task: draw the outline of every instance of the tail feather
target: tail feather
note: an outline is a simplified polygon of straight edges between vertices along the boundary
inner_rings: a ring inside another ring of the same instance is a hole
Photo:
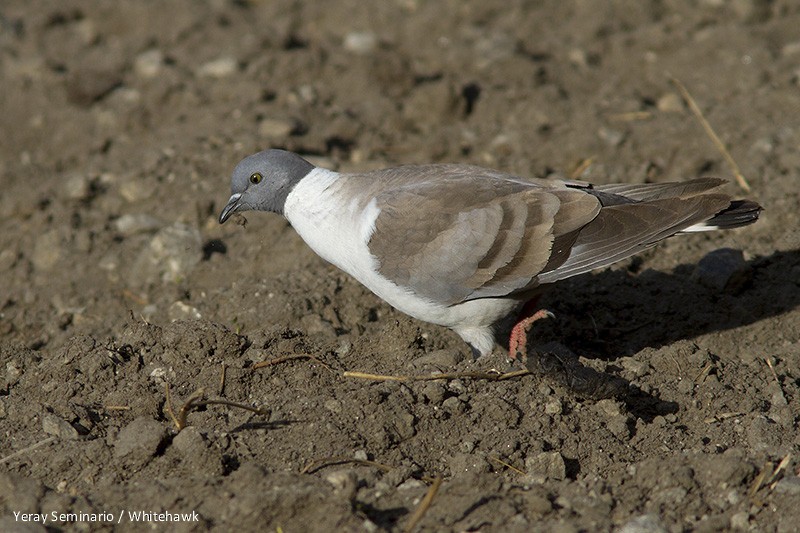
[[[681,233],[717,230],[720,229],[732,229],[748,225],[754,223],[759,217],[760,213],[763,209],[760,205],[755,202],[748,200],[735,200],[730,202],[730,206],[718,213],[708,220],[684,229]]]
[[[617,184],[595,185],[592,189],[605,193],[624,197],[629,200],[640,201],[649,201],[667,198],[687,198],[708,192],[725,184],[725,180],[719,178],[705,177],[682,182],[631,184]]]

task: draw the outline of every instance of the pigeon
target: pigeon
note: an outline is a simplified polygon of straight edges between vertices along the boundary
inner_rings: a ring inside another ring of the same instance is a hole
[[[343,270],[396,309],[419,320],[451,328],[470,346],[475,357],[492,354],[503,324],[516,315],[549,284],[621,261],[668,237],[681,233],[735,228],[756,222],[762,208],[750,200],[735,200],[718,190],[725,180],[707,177],[680,182],[594,185],[580,181],[526,178],[467,164],[408,165],[359,173],[342,173],[315,166],[295,153],[271,148],[245,158],[232,171],[230,198],[218,218],[222,224],[235,213],[251,210],[273,212],[284,216],[309,247],[322,258]],[[527,332],[533,321],[551,314],[543,310],[516,322],[510,333],[509,356],[524,355]]]

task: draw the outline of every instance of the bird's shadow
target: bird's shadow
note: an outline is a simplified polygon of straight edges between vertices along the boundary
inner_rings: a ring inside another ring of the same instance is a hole
[[[786,313],[800,306],[800,249],[756,258],[747,262],[752,278],[736,291],[711,289],[691,278],[695,264],[680,265],[671,273],[648,270],[636,273],[625,270],[609,270],[561,281],[542,297],[540,304],[554,312],[557,318],[541,329],[536,336],[545,342],[551,336],[582,356],[609,360],[635,354],[645,348],[659,348],[683,339],[691,339],[704,334],[737,328]]]
[[[575,354],[609,361],[634,354],[645,348],[657,348],[705,334],[744,326],[789,312],[800,305],[800,250],[775,253],[748,261],[749,281],[734,291],[711,289],[692,279],[693,265],[680,265],[671,273],[648,270],[638,273],[627,270],[612,270],[576,277],[557,284],[539,301],[542,306],[555,312],[557,319],[536,325],[535,342],[529,351],[527,367],[554,380],[579,395],[598,398],[615,397],[622,399],[637,417],[648,420],[657,415],[677,412],[678,406],[632,386],[620,378],[593,370],[580,364]]]

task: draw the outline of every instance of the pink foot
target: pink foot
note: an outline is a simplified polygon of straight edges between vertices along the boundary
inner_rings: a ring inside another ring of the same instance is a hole
[[[534,322],[543,318],[556,318],[551,312],[545,309],[541,309],[530,316],[521,320],[513,327],[510,335],[509,348],[509,358],[513,361],[519,360],[523,362],[527,356],[527,335]]]

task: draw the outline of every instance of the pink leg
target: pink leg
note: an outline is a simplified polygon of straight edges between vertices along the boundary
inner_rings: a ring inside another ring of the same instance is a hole
[[[510,335],[509,348],[509,358],[513,361],[519,360],[523,362],[527,356],[527,335],[534,322],[543,318],[554,318],[554,314],[545,309],[541,309],[533,314],[521,320],[513,327]]]

